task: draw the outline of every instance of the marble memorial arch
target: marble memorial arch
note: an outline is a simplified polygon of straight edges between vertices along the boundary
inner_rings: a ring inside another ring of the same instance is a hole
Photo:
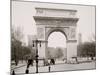
[[[36,23],[37,28],[37,32],[38,38],[39,39],[46,41],[47,41],[50,34],[55,31],[59,31],[63,33],[65,36],[67,41],[66,42],[67,48],[66,55],[65,59],[66,57],[67,59],[68,60],[73,57],[77,56],[77,39],[76,35],[77,37],[76,31],[78,19],[76,13],[77,15],[77,10],[63,9],[46,8],[44,8],[36,7],[35,10],[36,8],[36,13],[33,17]],[[48,56],[47,47],[48,42],[44,43],[43,42],[41,49],[40,47],[38,48],[39,56],[40,57],[46,58]]]

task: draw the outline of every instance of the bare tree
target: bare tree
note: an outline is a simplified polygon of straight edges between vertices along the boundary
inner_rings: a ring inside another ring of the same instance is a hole
[[[23,54],[22,49],[22,45],[20,44],[22,44],[21,40],[23,36],[23,34],[21,28],[19,27],[12,26],[11,29],[11,59],[14,60],[15,60],[16,66],[18,64],[18,60],[22,57],[22,52]]]

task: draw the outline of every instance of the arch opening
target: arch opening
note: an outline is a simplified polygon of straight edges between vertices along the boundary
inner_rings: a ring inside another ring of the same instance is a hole
[[[47,40],[48,40],[47,48],[48,50],[48,57],[51,58],[65,58],[67,54],[67,49],[66,45],[67,47],[66,39],[67,41],[65,34],[60,31],[52,31],[54,32],[50,33]]]
[[[52,47],[56,48],[59,47],[66,48],[66,38],[64,34],[62,32],[58,31],[55,31],[51,33],[48,37],[48,47]]]

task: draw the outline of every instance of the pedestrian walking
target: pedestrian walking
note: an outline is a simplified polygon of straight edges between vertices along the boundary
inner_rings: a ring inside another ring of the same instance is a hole
[[[51,62],[49,63],[54,65],[55,64],[55,60],[53,59],[52,59],[49,61]]]
[[[28,69],[30,65],[33,66],[33,59],[31,57],[30,59],[28,59],[27,67]]]

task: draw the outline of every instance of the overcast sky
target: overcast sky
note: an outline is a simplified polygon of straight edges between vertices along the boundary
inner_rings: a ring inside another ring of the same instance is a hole
[[[91,37],[95,32],[95,10],[94,6],[83,6],[75,5],[59,4],[44,3],[28,2],[23,2],[17,1],[13,1],[12,4],[12,25],[18,26],[22,27],[25,38],[24,36],[23,40],[27,42],[27,36],[30,35],[35,35],[36,33],[36,27],[35,22],[33,18],[33,15],[35,15],[35,7],[39,6],[37,7],[51,8],[66,9],[73,9],[78,11],[77,14],[77,18],[78,16],[79,20],[77,24],[77,33],[81,33],[82,35],[82,39],[83,43],[85,41],[89,41],[89,40]]]

